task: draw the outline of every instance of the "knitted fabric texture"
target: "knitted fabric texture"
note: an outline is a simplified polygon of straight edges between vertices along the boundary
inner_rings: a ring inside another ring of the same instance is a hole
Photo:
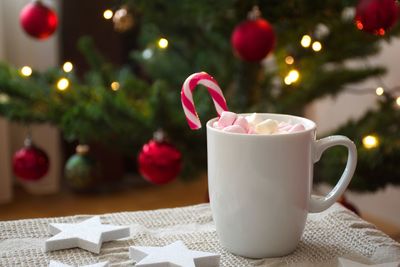
[[[49,228],[49,223],[76,223],[88,218],[90,215],[80,215],[65,217],[21,220],[0,222],[0,266],[48,266],[51,259],[75,266],[91,264],[103,261],[109,261],[111,266],[133,266],[134,262],[129,259],[128,250],[129,246],[164,246],[178,240],[182,240],[189,249],[219,253],[221,257],[221,266],[312,266],[338,266],[338,256],[368,264],[400,261],[400,244],[393,240],[370,224],[364,221],[352,212],[337,204],[322,213],[314,214],[309,214],[303,236],[296,250],[292,254],[282,257],[257,260],[236,256],[223,249],[218,240],[209,204],[203,204],[188,207],[136,212],[126,212],[107,214],[101,216],[102,223],[108,223],[118,225],[130,225],[132,235],[128,238],[104,243],[99,255],[77,248],[44,253],[44,241],[50,237]]]

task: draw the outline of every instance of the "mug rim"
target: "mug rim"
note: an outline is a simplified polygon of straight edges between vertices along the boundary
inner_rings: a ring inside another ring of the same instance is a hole
[[[206,126],[207,130],[209,130],[220,134],[224,134],[238,136],[244,136],[253,138],[261,138],[259,137],[266,138],[275,138],[285,136],[293,136],[311,132],[316,130],[316,123],[308,118],[292,115],[280,113],[258,113],[256,114],[264,115],[281,116],[289,118],[295,118],[299,120],[303,120],[308,122],[307,123],[312,126],[302,131],[289,133],[269,134],[254,134],[240,133],[224,132],[223,130],[212,127],[212,123],[215,122],[218,118],[219,117],[215,117],[207,121]],[[237,113],[237,115],[245,116],[253,114],[254,113]]]

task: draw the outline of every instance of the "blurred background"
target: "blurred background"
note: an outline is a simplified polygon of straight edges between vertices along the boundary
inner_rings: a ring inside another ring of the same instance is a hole
[[[187,125],[182,109],[179,96],[182,83],[187,76],[197,71],[206,71],[215,77],[225,94],[230,110],[238,112],[277,112],[306,116],[318,123],[318,136],[341,134],[351,137],[359,148],[359,162],[355,177],[340,202],[398,240],[400,232],[400,214],[397,204],[400,200],[400,171],[397,165],[400,161],[400,82],[398,68],[400,45],[397,0],[328,1],[227,1],[179,1],[101,0],[97,1],[59,0],[34,1],[20,0],[1,0],[0,5],[0,145],[0,220],[163,208],[207,202],[206,151],[205,130],[191,131]],[[327,151],[316,167],[314,192],[324,194],[336,183],[346,161],[346,151],[339,148]],[[206,90],[195,91],[194,100],[202,123],[216,115]]]

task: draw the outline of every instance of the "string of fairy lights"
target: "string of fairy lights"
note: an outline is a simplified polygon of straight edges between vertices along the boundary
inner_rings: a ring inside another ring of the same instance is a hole
[[[66,77],[60,77],[56,83],[56,88],[60,91],[64,91],[68,89],[70,85],[70,80]],[[24,77],[29,77],[32,75],[33,71],[31,67],[29,66],[23,66],[20,70],[20,74]],[[157,40],[157,44],[160,49],[166,49],[168,46],[168,40],[163,37]],[[70,73],[73,69],[73,64],[68,61],[63,64],[62,68],[65,73]],[[142,55],[144,59],[148,59],[152,57],[153,53],[152,49],[148,48],[142,52]],[[118,91],[120,88],[120,83],[117,81],[113,81],[110,85],[110,89],[114,91]]]
[[[400,90],[400,86],[391,88],[381,86],[375,87],[377,88],[365,90],[350,88],[346,89],[346,92],[357,94],[371,94],[372,92],[379,97],[384,95],[386,93],[393,93]],[[311,49],[317,53],[323,50],[323,46],[320,40],[313,40],[312,36],[305,34],[300,39],[299,44],[305,49]],[[300,78],[300,73],[298,69],[291,67],[283,79],[283,81],[287,86],[292,85],[298,82]],[[362,144],[367,149],[372,149],[378,147],[380,143],[379,137],[375,134],[370,134],[362,137]],[[60,91],[66,91],[70,86],[70,80],[64,76],[59,78],[55,84],[56,88]],[[157,47],[160,49],[167,49],[169,44],[167,37],[160,37],[156,42]],[[29,66],[23,66],[20,70],[20,74],[24,77],[30,77],[33,72],[32,68]],[[61,67],[66,74],[71,73],[74,67],[71,62],[67,61]],[[143,59],[150,59],[153,55],[154,51],[150,48],[146,48],[142,52]],[[110,8],[103,11],[103,18],[108,20],[113,19],[114,13]],[[291,55],[289,55],[284,58],[285,63],[289,66],[294,66],[295,64],[295,58]],[[113,91],[118,91],[120,88],[120,83],[117,81],[112,81],[109,87]],[[400,93],[396,100],[396,104],[400,109]],[[322,28],[325,33],[329,33],[329,29],[324,29]],[[381,84],[383,84],[381,77],[380,76]]]
[[[66,91],[70,86],[70,80],[66,77],[60,77],[55,84],[56,88],[60,91]],[[156,42],[157,46],[161,49],[166,49],[169,44],[169,40],[164,37],[160,37]],[[33,72],[32,68],[29,66],[23,66],[20,70],[20,74],[25,77],[30,77]],[[62,68],[65,73],[69,73],[73,70],[74,66],[71,62],[68,61],[63,64]],[[146,48],[142,53],[142,57],[145,59],[150,59],[153,55],[154,51],[150,48]],[[110,9],[106,9],[103,13],[104,19],[109,20],[113,18],[114,12]],[[119,81],[114,81],[109,85],[110,89],[114,91],[118,91],[121,87]]]
[[[322,49],[322,44],[320,41],[316,40],[312,40],[312,38],[310,35],[306,34],[307,35],[303,35],[300,41],[300,45],[304,48],[310,48],[315,52],[320,52]],[[286,75],[283,80],[283,82],[287,85],[291,85],[299,81],[300,77],[300,72],[295,68],[291,68]],[[287,55],[284,60],[287,65],[294,65],[295,61],[295,58],[291,55]]]
[[[394,93],[400,90],[400,86],[390,88],[387,86],[382,85],[375,88],[366,89],[346,88],[346,92],[357,94],[369,94],[373,93],[378,96],[382,96],[386,93]],[[322,49],[322,43],[319,41],[313,41],[310,35],[303,35],[300,41],[300,45],[304,48],[310,48],[316,52],[320,52]],[[283,81],[286,85],[290,85],[297,82],[300,77],[300,73],[297,69],[293,68],[288,71],[288,72]],[[295,57],[289,55],[284,58],[286,65],[294,65],[295,61]],[[396,104],[400,107],[400,93],[396,100]],[[378,84],[384,84],[384,83],[381,77],[378,77]],[[370,65],[369,63],[365,65]]]

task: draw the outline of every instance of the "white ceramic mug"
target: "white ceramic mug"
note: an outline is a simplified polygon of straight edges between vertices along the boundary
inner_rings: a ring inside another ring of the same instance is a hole
[[[217,231],[222,246],[232,253],[243,256],[253,258],[276,257],[288,254],[295,250],[303,232],[308,212],[320,212],[330,207],[346,189],[355,171],[357,159],[357,152],[354,143],[345,136],[331,136],[316,141],[316,124],[312,121],[301,117],[279,114],[260,114],[266,118],[292,123],[301,123],[306,127],[305,131],[285,134],[267,135],[256,135],[229,133],[213,128],[212,124],[216,118],[207,122],[208,176],[208,182],[211,208]],[[313,164],[319,160],[323,152],[328,148],[337,145],[345,146],[348,150],[347,165],[338,183],[326,197],[317,197],[311,195],[313,176]]]

